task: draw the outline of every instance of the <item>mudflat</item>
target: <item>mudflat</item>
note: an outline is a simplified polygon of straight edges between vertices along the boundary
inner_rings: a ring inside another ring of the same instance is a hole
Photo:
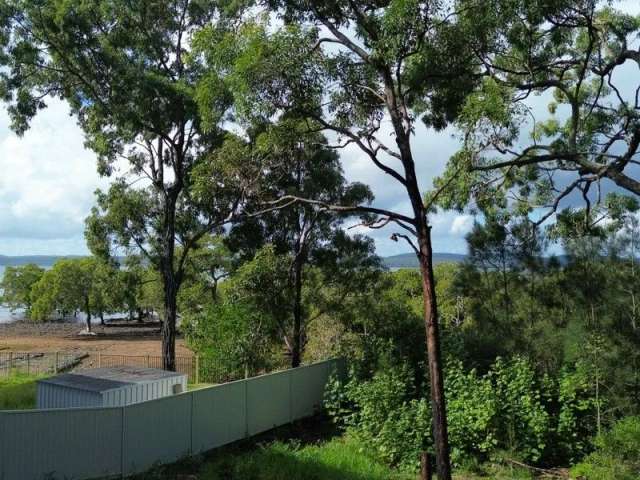
[[[140,323],[134,321],[118,320],[111,320],[105,325],[93,324],[92,329],[94,335],[85,335],[81,334],[85,327],[83,323],[59,322],[43,322],[21,321],[5,324],[0,324],[0,351],[32,352],[101,353],[119,355],[161,355],[160,323],[156,321],[147,321]],[[183,338],[179,336],[176,340],[176,356],[193,356],[192,351],[187,347]]]

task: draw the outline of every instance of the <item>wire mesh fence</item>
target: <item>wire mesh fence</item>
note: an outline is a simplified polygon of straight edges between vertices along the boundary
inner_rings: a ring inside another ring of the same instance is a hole
[[[104,368],[124,366],[130,366],[163,369],[162,355],[126,355],[95,352],[83,353],[47,352],[14,352],[0,351],[0,376],[7,376],[18,373],[33,375],[50,375],[75,369],[90,368]],[[234,371],[229,371],[213,359],[194,355],[192,356],[176,356],[176,371],[187,375],[189,383],[200,384],[198,383],[218,384],[245,378],[244,374]]]
[[[43,352],[42,353],[26,352],[0,352],[0,376],[7,376],[15,374],[38,375],[48,375],[72,369],[80,364],[83,360],[87,358],[89,354],[83,353]]]

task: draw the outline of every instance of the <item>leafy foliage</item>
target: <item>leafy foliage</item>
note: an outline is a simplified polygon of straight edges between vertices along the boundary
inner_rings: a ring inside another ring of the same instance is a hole
[[[0,297],[0,301],[8,305],[10,309],[15,310],[19,308],[25,308],[28,316],[31,308],[32,302],[31,293],[33,285],[38,282],[44,273],[44,269],[34,264],[26,264],[28,265],[14,267],[10,266],[5,269],[3,277],[0,286],[2,293]]]
[[[640,417],[628,417],[619,421],[608,431],[603,433],[596,438],[595,443],[596,450],[588,456],[571,470],[573,476],[587,480],[629,480],[636,479],[640,473]]]

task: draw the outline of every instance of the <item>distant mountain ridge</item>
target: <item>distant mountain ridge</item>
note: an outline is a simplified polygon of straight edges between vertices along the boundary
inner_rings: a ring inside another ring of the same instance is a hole
[[[10,256],[0,255],[0,266],[19,266],[32,263],[44,267],[50,267],[57,261],[63,259],[72,259],[83,258],[83,256],[79,255],[58,256],[50,255],[38,255],[16,256]]]
[[[418,260],[415,254],[411,253],[406,253],[382,258],[384,265],[391,269],[404,268],[419,268]],[[444,263],[448,262],[455,263],[460,263],[466,259],[467,255],[463,254],[447,253],[434,253],[433,258],[434,264]]]
[[[63,259],[72,259],[83,258],[83,255],[67,255],[63,256],[47,255],[36,255],[12,256],[0,255],[0,266],[19,266],[32,263],[44,267],[50,267],[57,261]],[[406,253],[382,258],[384,264],[389,268],[395,269],[400,268],[418,268],[419,266],[415,254],[411,253]],[[449,262],[458,263],[465,260],[466,255],[462,254],[446,253],[433,253],[434,264]]]

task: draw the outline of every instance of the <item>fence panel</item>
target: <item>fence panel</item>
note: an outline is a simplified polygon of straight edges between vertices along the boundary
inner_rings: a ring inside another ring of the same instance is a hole
[[[63,409],[0,413],[0,478],[7,480],[63,479],[67,478],[80,479],[103,477],[121,473],[122,433],[122,414],[120,409]]]
[[[158,463],[166,463],[175,461],[189,454],[191,450],[191,432],[192,416],[191,411],[192,395],[188,393],[132,405],[124,407],[124,431],[123,436],[124,446],[123,450],[124,454],[123,467],[125,475],[143,472]]]
[[[290,370],[254,378],[247,382],[247,412],[248,434],[251,436],[288,423],[292,420],[291,411],[291,396],[290,392],[291,382]]]
[[[246,395],[247,381],[242,380],[192,392],[193,400],[193,415],[194,421],[192,435],[193,453],[200,453],[245,438],[247,431],[247,414]]]
[[[0,412],[0,480],[88,479],[124,474],[140,473],[159,463],[169,463],[191,453],[203,452],[270,429],[313,414],[321,403],[327,378],[331,371],[340,367],[341,362],[327,361],[313,365],[188,392],[173,396],[118,408],[86,408],[8,412]]]
[[[306,417],[318,412],[321,408],[326,384],[334,364],[330,362],[323,362],[323,363],[311,365],[303,369],[295,369],[291,371],[291,391],[292,413],[293,420]]]

